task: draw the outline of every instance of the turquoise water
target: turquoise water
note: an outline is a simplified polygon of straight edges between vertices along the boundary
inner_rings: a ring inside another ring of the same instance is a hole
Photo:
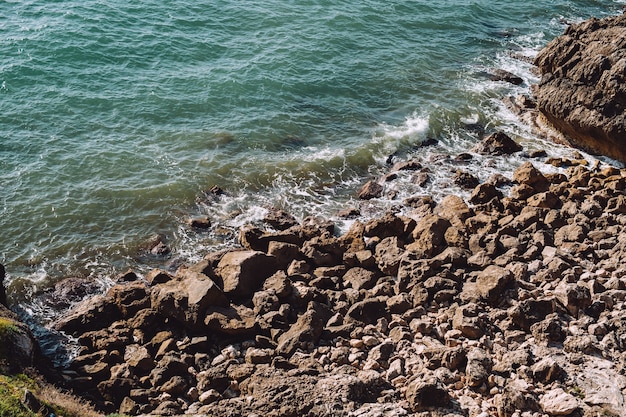
[[[357,205],[354,190],[368,178],[384,172],[387,155],[427,152],[454,154],[468,150],[480,135],[465,128],[469,122],[506,130],[528,146],[547,147],[501,106],[500,98],[525,92],[536,79],[527,61],[569,22],[619,13],[624,1],[568,1],[532,2],[444,0],[440,1],[204,1],[56,1],[4,1],[0,3],[0,218],[0,261],[6,265],[15,299],[28,298],[66,276],[90,276],[101,280],[129,267],[142,270],[198,258],[211,249],[231,243],[238,225],[261,218],[268,207],[283,207],[300,218],[313,214],[331,215],[347,205]],[[525,84],[518,87],[490,81],[484,73],[500,67],[524,76]],[[146,255],[146,246],[159,233],[166,239],[173,252],[165,258]],[[206,213],[213,221],[212,229],[202,234],[185,227],[186,217]],[[414,149],[427,136],[441,141],[434,152]],[[215,202],[202,194],[215,184],[229,193]],[[440,192],[447,184],[435,181],[426,192]],[[505,171],[515,164],[514,159],[489,169]],[[373,202],[361,210],[374,212],[386,203]]]

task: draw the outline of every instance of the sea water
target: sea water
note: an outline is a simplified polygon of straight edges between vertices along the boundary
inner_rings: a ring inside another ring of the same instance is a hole
[[[529,149],[548,149],[552,154],[569,151],[538,138],[502,104],[502,98],[528,93],[530,84],[539,81],[530,63],[537,51],[572,22],[620,13],[625,1],[556,0],[552,1],[384,0],[329,1],[325,0],[210,1],[24,0],[0,2],[0,262],[6,265],[11,300],[25,304],[65,277],[87,277],[105,284],[118,273],[131,267],[140,273],[155,267],[170,268],[202,258],[208,251],[234,244],[238,226],[262,219],[268,209],[281,207],[300,219],[310,215],[324,215],[347,227],[335,214],[344,207],[358,207],[365,217],[389,209],[389,198],[360,203],[355,196],[361,184],[386,172],[389,156],[418,158],[429,168],[432,181],[420,190],[409,181],[389,183],[388,190],[397,194],[395,203],[412,194],[464,193],[449,183],[450,166],[437,162],[441,157],[468,151],[486,132],[501,129]],[[476,161],[465,168],[484,180],[495,172],[510,173],[520,161],[514,157]],[[500,67],[524,78],[520,86],[490,80],[488,73]],[[185,220],[196,215],[208,215],[213,225],[208,231],[191,230]],[[149,248],[158,235],[172,251],[166,256],[150,255]],[[206,191],[217,184],[227,193],[218,199]],[[439,141],[435,147],[419,148],[426,138]]]

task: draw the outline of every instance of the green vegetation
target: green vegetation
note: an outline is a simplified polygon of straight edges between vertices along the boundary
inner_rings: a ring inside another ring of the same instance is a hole
[[[42,415],[27,408],[22,402],[26,390],[32,392],[41,406],[40,410],[48,413],[52,413],[59,417],[101,417],[100,413],[95,412],[91,406],[82,400],[61,391],[52,386],[39,382],[35,379],[25,374],[19,374],[14,376],[4,375],[0,375],[0,417],[38,417]]]
[[[25,407],[21,401],[25,390],[33,388],[34,381],[22,374],[13,377],[2,375],[0,375],[0,417],[36,417],[37,415]]]
[[[19,329],[13,320],[7,318],[1,317],[0,318],[0,338],[2,338],[19,331]]]

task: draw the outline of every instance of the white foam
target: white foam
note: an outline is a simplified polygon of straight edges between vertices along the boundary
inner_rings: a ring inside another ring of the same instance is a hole
[[[418,139],[426,132],[429,126],[429,122],[428,118],[421,116],[414,112],[411,116],[407,117],[404,123],[400,126],[392,126],[382,123],[381,128],[383,132],[383,135],[376,139],[381,140],[390,138],[398,140],[405,139]]]

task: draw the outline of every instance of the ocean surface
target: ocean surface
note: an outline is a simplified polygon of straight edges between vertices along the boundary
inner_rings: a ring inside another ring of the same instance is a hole
[[[342,208],[359,207],[364,216],[382,212],[395,202],[384,199],[360,203],[355,194],[364,182],[385,173],[390,154],[399,159],[415,156],[431,169],[432,182],[422,188],[402,178],[387,187],[397,194],[395,205],[408,195],[462,193],[449,182],[450,169],[440,157],[468,151],[487,132],[502,129],[529,149],[546,149],[550,155],[572,152],[538,138],[503,105],[502,98],[528,93],[531,84],[538,81],[530,62],[539,49],[573,22],[620,13],[626,1],[557,0],[551,1],[384,0],[329,1],[325,0],[209,1],[44,1],[0,1],[0,262],[6,266],[11,299],[38,315],[34,299],[65,277],[86,277],[106,286],[115,275],[130,268],[142,273],[154,267],[168,268],[202,258],[207,252],[233,244],[240,225],[260,220],[271,207],[285,209],[301,219],[312,214],[333,217]],[[484,180],[495,172],[510,173],[520,161],[512,157],[493,160],[477,158],[465,168]],[[490,80],[488,73],[500,67],[524,78],[521,86]],[[191,230],[185,220],[207,214],[213,225],[208,231]],[[159,235],[172,251],[164,257],[148,251]],[[206,191],[217,185],[227,192],[217,199]],[[422,140],[437,139],[437,146],[419,147]]]

